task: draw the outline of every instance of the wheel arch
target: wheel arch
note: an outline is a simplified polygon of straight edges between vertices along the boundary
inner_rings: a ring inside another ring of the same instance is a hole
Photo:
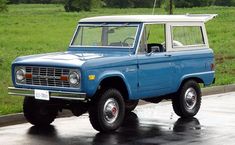
[[[127,82],[126,81],[125,77],[119,74],[120,75],[115,74],[117,75],[109,75],[105,77],[103,77],[100,81],[98,86],[97,91],[104,90],[104,88],[108,87],[109,88],[113,88],[118,89],[126,101],[127,100],[129,99],[131,95],[131,91],[129,86]]]
[[[203,79],[202,79],[198,77],[189,77],[182,79],[182,80],[177,90],[179,90],[187,81],[192,80],[196,81],[198,83],[204,84],[204,83]]]

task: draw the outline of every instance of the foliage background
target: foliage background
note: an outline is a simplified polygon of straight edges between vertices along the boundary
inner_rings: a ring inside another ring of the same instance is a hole
[[[92,0],[93,2],[92,1],[93,5],[95,2],[96,4],[92,6],[97,6],[97,2],[99,6],[113,7],[119,8],[142,7],[152,7],[154,2],[154,0]],[[219,6],[235,6],[235,0],[173,0],[177,8],[178,7],[197,7],[214,5]],[[37,3],[42,4],[61,3],[65,3],[69,0],[9,0],[9,3],[12,4],[26,3],[33,4]],[[157,0],[156,6],[159,7],[161,6],[162,2],[163,2],[168,0]],[[82,0],[72,0],[75,1],[84,1]]]

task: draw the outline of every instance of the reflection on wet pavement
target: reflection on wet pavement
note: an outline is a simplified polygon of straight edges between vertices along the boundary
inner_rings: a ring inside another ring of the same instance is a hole
[[[94,144],[103,144],[107,145],[112,144],[166,144],[173,141],[180,141],[185,139],[183,138],[190,138],[195,137],[198,133],[201,127],[199,122],[196,118],[192,118],[186,119],[180,118],[175,122],[173,126],[173,130],[169,129],[169,131],[166,131],[161,129],[161,125],[140,125],[139,122],[140,124],[138,117],[135,113],[130,113],[127,118],[126,116],[125,122],[122,127],[117,132],[109,134],[104,134],[100,133],[96,134],[95,138],[94,139]]]
[[[191,139],[194,137],[198,137],[197,135],[200,131],[201,127],[198,119],[194,118],[190,118],[186,119],[180,118],[174,123],[172,131],[170,127],[168,132],[162,130],[160,125],[140,125],[139,118],[135,113],[132,112],[126,115],[124,123],[121,128],[117,131],[112,133],[97,133],[94,138],[90,143],[96,145],[103,144],[101,145],[120,144],[152,144],[156,143],[160,144],[174,141],[182,141],[186,139]],[[62,139],[59,139],[56,128],[51,125],[46,127],[39,127],[33,126],[29,128],[27,134],[32,137],[32,135],[35,141],[46,140],[49,142],[60,142]],[[82,143],[87,144],[86,139],[79,137],[73,137],[71,138],[65,138],[61,143],[71,144],[70,140],[71,141],[81,144]]]
[[[82,116],[78,118],[77,117],[73,117],[58,119],[51,125],[46,127],[40,127],[32,126],[28,123],[5,127],[0,127],[0,144],[3,145],[75,145],[112,145],[110,144],[127,145],[131,144],[138,145],[145,145],[176,144],[183,145],[194,144],[219,145],[223,144],[228,145],[235,144],[235,104],[234,106],[235,98],[235,93],[230,93],[220,97],[221,95],[216,96],[216,95],[204,98],[202,108],[198,115],[194,118],[179,118],[172,112],[171,103],[169,102],[164,102],[156,105],[154,104],[149,104],[140,106],[133,112],[126,114],[125,120],[121,128],[115,132],[111,133],[100,133],[94,130],[89,123],[87,115]]]

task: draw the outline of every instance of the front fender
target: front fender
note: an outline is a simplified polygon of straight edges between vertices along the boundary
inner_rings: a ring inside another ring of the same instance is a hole
[[[112,77],[120,77],[124,82],[127,88],[128,93],[129,97],[132,96],[131,90],[128,82],[126,78],[125,79],[125,75],[121,72],[116,70],[112,70],[104,71],[101,73],[100,74],[100,70],[94,71],[93,69],[92,71],[88,71],[87,74],[87,78],[88,78],[89,74],[90,75],[94,75],[96,76],[95,80],[90,80],[88,79],[87,80],[86,89],[87,87],[86,92],[88,97],[93,97],[96,92],[99,86],[104,79]]]

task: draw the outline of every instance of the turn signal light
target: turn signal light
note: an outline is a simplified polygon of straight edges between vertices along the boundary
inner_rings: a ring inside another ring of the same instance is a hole
[[[62,81],[68,81],[68,76],[61,76],[60,79]]]
[[[88,76],[89,80],[95,80],[96,76],[94,75],[90,75]]]
[[[28,73],[26,73],[25,76],[25,78],[31,79],[32,78],[32,74]]]

